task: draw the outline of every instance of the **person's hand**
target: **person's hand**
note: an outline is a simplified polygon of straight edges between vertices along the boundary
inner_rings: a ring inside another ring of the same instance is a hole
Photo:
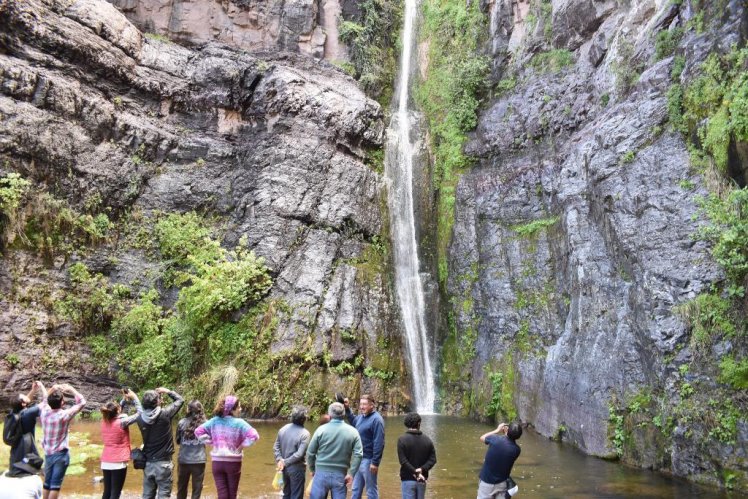
[[[136,398],[136,394],[130,389],[124,394],[125,399],[129,400],[133,400]]]
[[[345,477],[344,481],[346,485],[351,485],[353,481],[353,477],[349,474],[348,473]]]
[[[497,428],[497,433],[506,433],[508,430],[508,425],[505,423],[501,423]]]
[[[350,403],[348,397],[344,398],[343,404],[345,408],[349,408],[350,407]]]
[[[170,393],[169,392],[171,391],[167,388],[163,387],[160,387],[154,390],[160,394]]]
[[[376,475],[378,472],[378,466],[373,464],[370,464],[370,473],[374,475]]]
[[[281,471],[284,469],[285,465],[284,461],[285,460],[281,459],[277,461],[277,471]]]

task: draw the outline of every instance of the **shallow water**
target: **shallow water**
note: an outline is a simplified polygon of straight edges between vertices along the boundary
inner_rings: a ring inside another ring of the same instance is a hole
[[[522,453],[515,465],[512,476],[520,486],[521,498],[676,498],[694,497],[707,498],[744,497],[736,494],[728,495],[657,474],[586,456],[571,447],[553,442],[527,430],[518,442],[522,448]],[[492,428],[470,420],[441,416],[426,416],[421,429],[435,441],[438,462],[430,477],[427,496],[443,499],[463,499],[475,497],[477,478],[486,448],[479,440],[480,435]],[[243,470],[240,487],[240,497],[250,499],[279,497],[270,486],[274,473],[272,447],[276,433],[283,423],[277,422],[252,423],[261,436],[260,441],[245,451]],[[396,439],[404,430],[401,417],[386,418],[386,446],[379,479],[381,499],[400,498],[399,466],[397,462]],[[97,461],[89,460],[83,475],[66,477],[63,489],[64,496],[100,497],[102,486],[94,483],[94,476],[102,475]],[[89,433],[91,443],[100,443],[99,422],[80,421],[73,424],[73,431]],[[141,489],[142,473],[130,467],[125,487],[128,497],[135,497]],[[215,489],[208,464],[203,497],[215,497]],[[134,444],[139,443],[140,432],[133,426],[131,433]],[[317,425],[307,425],[311,431]]]

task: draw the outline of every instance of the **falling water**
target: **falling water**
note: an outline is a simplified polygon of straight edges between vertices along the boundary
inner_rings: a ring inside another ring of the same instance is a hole
[[[414,145],[411,139],[411,131],[417,130],[415,112],[409,109],[409,83],[413,50],[415,43],[414,28],[417,12],[416,0],[405,0],[404,25],[397,97],[397,110],[393,115],[387,133],[385,168],[389,189],[390,210],[397,293],[403,321],[413,384],[413,391],[417,412],[430,413],[434,410],[435,393],[433,372],[430,357],[430,345],[426,328],[424,291],[419,271],[414,213],[413,184]]]

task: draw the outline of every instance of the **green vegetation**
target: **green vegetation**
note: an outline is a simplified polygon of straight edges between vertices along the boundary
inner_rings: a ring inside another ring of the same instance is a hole
[[[546,52],[542,52],[534,55],[529,64],[537,71],[542,73],[549,72],[557,72],[564,68],[574,64],[574,55],[571,51],[564,49],[556,49]]]
[[[390,104],[397,67],[397,39],[401,25],[402,3],[396,0],[364,0],[356,4],[359,14],[355,19],[341,19],[338,25],[339,39],[348,46],[352,65],[343,69],[358,79],[365,92],[378,100],[385,107]]]
[[[501,371],[486,373],[491,387],[491,399],[486,408],[486,416],[494,420],[500,417],[504,420],[508,421],[515,420],[517,415],[514,399],[515,370],[512,365],[512,358],[511,354],[507,354],[503,360],[503,365],[509,366]]]
[[[632,162],[635,158],[636,154],[634,151],[628,150],[623,154],[621,155],[620,160],[619,160],[621,164],[627,164]]]
[[[615,78],[615,85],[618,95],[625,95],[638,80],[642,69],[642,64],[634,58],[634,45],[630,40],[623,38],[619,38],[617,56],[611,65],[611,69]]]
[[[675,28],[673,29],[660,31],[657,36],[655,44],[655,53],[654,57],[656,62],[672,55],[675,51],[683,35],[683,28]]]
[[[624,416],[612,403],[609,407],[609,416],[608,420],[609,426],[609,437],[612,445],[615,452],[616,456],[621,457],[624,451],[624,447],[627,439],[627,435],[624,426]]]
[[[425,113],[431,135],[435,167],[434,182],[438,190],[438,211],[437,228],[439,280],[443,287],[446,283],[448,270],[446,255],[447,246],[450,240],[454,216],[455,189],[460,172],[471,165],[471,160],[464,155],[463,150],[467,132],[475,128],[477,121],[477,112],[489,69],[486,57],[477,55],[480,42],[487,34],[486,19],[480,10],[478,3],[467,3],[454,0],[427,0],[423,5],[423,24],[420,35],[428,45],[428,73],[425,79],[419,82],[415,96],[419,106]]]
[[[546,218],[538,219],[524,224],[513,226],[512,230],[520,236],[527,238],[533,237],[540,231],[553,226],[559,222],[559,217],[550,217]]]
[[[744,390],[748,389],[748,359],[736,360],[733,357],[727,356],[722,359],[719,365],[720,370],[719,381],[722,383],[726,383],[736,390]]]

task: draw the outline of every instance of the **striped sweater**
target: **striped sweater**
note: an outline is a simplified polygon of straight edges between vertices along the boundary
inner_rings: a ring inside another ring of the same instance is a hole
[[[242,419],[229,416],[223,417],[214,417],[199,426],[195,431],[195,435],[199,440],[212,446],[211,456],[214,461],[242,461],[243,448],[251,446],[259,437],[257,431],[248,423]]]

